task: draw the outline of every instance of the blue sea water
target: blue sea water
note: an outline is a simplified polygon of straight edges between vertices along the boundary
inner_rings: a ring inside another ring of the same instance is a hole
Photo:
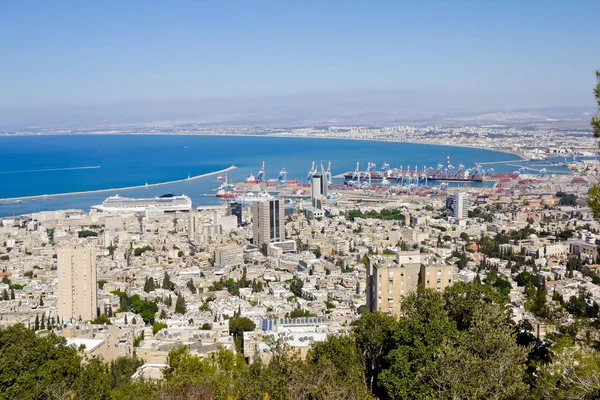
[[[155,135],[58,135],[54,136],[0,136],[0,198],[63,193],[115,188],[177,180],[226,168],[233,164],[238,168],[228,174],[231,181],[241,181],[251,173],[256,175],[263,160],[266,165],[266,178],[276,178],[282,167],[288,171],[288,179],[306,180],[312,162],[327,164],[331,162],[333,175],[355,169],[357,160],[364,168],[369,160],[379,165],[385,161],[393,167],[399,166],[422,169],[423,165],[434,167],[440,162],[445,165],[447,153],[455,166],[462,162],[468,169],[476,162],[518,160],[514,155],[478,149],[432,145],[354,140],[233,136]],[[57,197],[52,199],[24,200],[19,204],[0,202],[0,216],[15,215],[46,210],[77,208],[87,210],[94,204],[99,204],[107,197],[116,193],[130,197],[149,197],[169,192],[186,194],[192,198],[194,205],[219,203],[217,198],[200,196],[210,191],[220,184],[215,176],[163,186],[113,192]],[[516,168],[497,163],[494,167],[497,172],[511,171]]]

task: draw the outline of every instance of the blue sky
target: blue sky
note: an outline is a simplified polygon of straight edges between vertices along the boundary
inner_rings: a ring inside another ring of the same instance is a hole
[[[124,101],[181,101],[219,97],[242,98],[306,94],[379,92],[426,93],[471,98],[473,108],[485,106],[523,107],[592,105],[593,72],[600,67],[600,1],[405,1],[280,1],[4,1],[0,6],[0,108],[106,104]]]

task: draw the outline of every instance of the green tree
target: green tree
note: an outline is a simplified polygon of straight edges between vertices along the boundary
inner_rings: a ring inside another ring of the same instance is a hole
[[[588,197],[587,202],[593,213],[596,220],[600,220],[600,186],[593,184],[588,193]],[[598,113],[592,117],[591,122],[595,138],[600,138],[600,114]],[[594,91],[596,102],[600,112],[600,69],[596,73],[597,84]]]
[[[154,335],[161,330],[164,329],[168,328],[168,325],[164,323],[158,322],[154,322],[152,325],[152,331],[153,335]]]
[[[465,330],[470,327],[477,311],[483,304],[494,304],[503,307],[508,303],[508,297],[499,292],[499,290],[491,286],[483,284],[457,282],[445,290],[443,294],[445,304],[444,306],[448,313],[448,317],[454,321],[459,330]]]
[[[426,398],[433,395],[432,388],[428,381],[419,379],[433,364],[442,344],[446,342],[454,342],[458,332],[455,322],[449,319],[442,295],[437,292],[420,287],[417,291],[408,295],[402,302],[403,317],[398,321],[398,326],[394,339],[394,347],[387,357],[390,364],[380,375],[380,386],[385,392],[385,397],[401,399]]]
[[[66,345],[66,339],[57,336],[52,333],[42,337],[37,337],[33,331],[26,329],[23,325],[19,324],[0,330],[0,383],[0,399],[37,399],[66,398],[66,394],[74,385],[80,374],[80,364],[81,360],[75,348]]]
[[[587,348],[582,348],[575,344],[567,337],[562,337],[555,345],[553,349],[553,362],[541,367],[534,391],[535,398],[551,400],[556,399],[600,399],[600,356],[598,352]]]
[[[294,277],[290,283],[289,288],[292,293],[300,298],[302,295],[303,282],[300,278]]]
[[[162,284],[162,289],[169,290],[171,290],[172,283],[171,282],[169,274],[165,271]]]
[[[233,335],[239,348],[238,350],[243,351],[243,332],[253,331],[256,327],[255,323],[247,317],[241,317],[237,316],[229,319],[229,331],[231,335]]]
[[[175,313],[180,314],[184,314],[187,312],[186,307],[184,296],[180,294],[177,298],[175,308]]]
[[[389,363],[387,356],[395,347],[395,342],[394,338],[398,329],[397,322],[394,317],[376,312],[374,313],[366,312],[353,324],[352,333],[357,349],[364,359],[365,367],[365,377],[369,390],[375,394],[375,389],[378,388],[379,378],[379,374],[385,369],[389,367]]]
[[[488,305],[478,310],[474,316],[472,324],[468,330],[460,333],[456,344],[446,340],[435,361],[426,371],[425,375],[436,398],[463,399],[500,399],[523,398],[528,389],[523,381],[528,350],[516,343],[512,329],[507,322],[502,309],[493,305]]]
[[[197,289],[194,284],[192,279],[190,279],[186,284],[188,288],[191,292],[192,294],[196,294],[197,293]]]

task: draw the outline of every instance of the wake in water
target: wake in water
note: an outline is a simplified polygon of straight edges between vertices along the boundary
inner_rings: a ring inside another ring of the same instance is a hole
[[[25,173],[42,172],[59,171],[76,170],[93,169],[97,169],[101,167],[99,166],[84,166],[82,167],[71,167],[61,168],[43,169],[31,170],[9,171],[0,171],[0,174],[8,174]]]

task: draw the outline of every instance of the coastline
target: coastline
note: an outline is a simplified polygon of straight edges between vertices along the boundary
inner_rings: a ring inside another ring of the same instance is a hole
[[[230,166],[230,167],[220,170],[176,180],[149,184],[107,189],[101,189],[85,191],[51,194],[15,197],[9,198],[0,198],[0,202],[7,202],[19,200],[28,200],[41,199],[51,197],[60,197],[82,195],[100,193],[118,191],[122,191],[153,187],[161,186],[185,182],[191,181],[215,175],[229,172],[238,168],[234,165]]]

